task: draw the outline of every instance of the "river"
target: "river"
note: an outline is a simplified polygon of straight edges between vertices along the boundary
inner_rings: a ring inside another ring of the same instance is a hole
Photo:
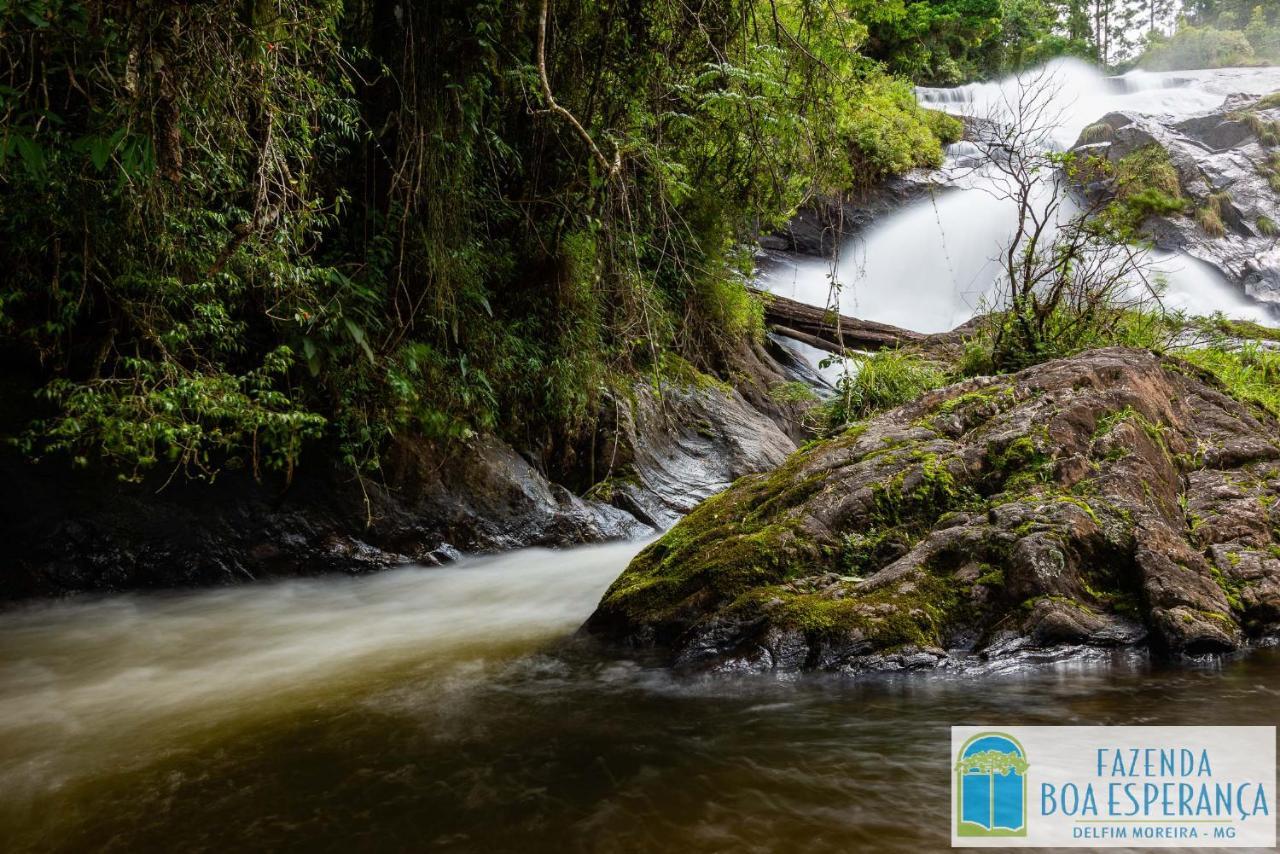
[[[575,630],[639,543],[556,551],[535,550],[461,562],[452,568],[407,568],[361,578],[307,580],[222,590],[125,596],[27,607],[0,621],[0,850],[13,851],[441,850],[450,851],[785,851],[933,850],[946,847],[951,723],[1268,724],[1275,722],[1280,653],[1264,650],[1233,660],[1172,669],[1129,654],[976,675],[904,675],[855,680],[816,676],[797,679],[677,679],[646,662],[620,660],[573,638]]]
[[[642,543],[628,543],[560,551],[530,550],[462,561],[447,568],[406,568],[360,578],[331,578],[192,592],[117,596],[24,606],[0,617],[0,851],[655,851],[919,851],[945,848],[949,821],[950,724],[1274,724],[1280,696],[1280,650],[1173,668],[1138,655],[1102,653],[1057,664],[973,674],[888,675],[871,678],[675,678],[651,662],[604,654],[574,633]],[[843,253],[844,304],[849,313],[929,331],[948,329],[967,318],[990,289],[989,261],[1008,227],[987,195],[961,190],[916,203],[888,217]],[[1131,100],[1174,112],[1213,107],[1224,95],[1202,81],[1171,86],[1165,78],[1135,76],[1121,87],[1070,64],[1071,93],[1091,99],[1072,121],[1086,122]],[[1176,305],[1265,319],[1271,316],[1198,266],[1169,285]],[[790,259],[770,272],[769,287],[824,305],[829,268],[820,260]],[[999,92],[996,84],[920,94],[937,106],[978,102]],[[1080,129],[1063,127],[1067,143]]]

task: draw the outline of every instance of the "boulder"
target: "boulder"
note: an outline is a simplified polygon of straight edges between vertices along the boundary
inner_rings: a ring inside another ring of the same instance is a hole
[[[1083,136],[1074,150],[1103,155],[1113,163],[1145,146],[1158,145],[1165,150],[1178,173],[1183,192],[1195,209],[1212,206],[1219,211],[1226,233],[1220,236],[1205,232],[1191,215],[1151,216],[1142,226],[1160,249],[1183,252],[1214,267],[1253,298],[1280,305],[1280,241],[1273,229],[1280,220],[1280,195],[1272,187],[1272,174],[1280,175],[1275,147],[1258,130],[1280,120],[1280,107],[1259,108],[1255,97],[1235,96],[1221,109],[1174,123],[1155,117],[1121,112],[1108,114]],[[1104,133],[1096,129],[1103,124],[1111,129]]]
[[[774,472],[749,476],[707,501],[639,555],[609,589],[584,631],[622,646],[657,648],[678,668],[742,671],[871,670],[950,666],[1010,655],[1145,644],[1175,657],[1227,652],[1280,629],[1280,423],[1226,395],[1213,378],[1178,360],[1136,350],[1105,349],[1039,365],[1012,376],[973,379],[938,391],[797,452]]]
[[[666,381],[657,386],[638,385],[628,398],[615,398],[611,421],[607,412],[596,445],[596,472],[605,475],[588,494],[622,508],[653,529],[665,530],[709,496],[723,490],[739,477],[779,466],[797,445],[772,419],[750,404],[737,389],[701,374],[682,383]]]

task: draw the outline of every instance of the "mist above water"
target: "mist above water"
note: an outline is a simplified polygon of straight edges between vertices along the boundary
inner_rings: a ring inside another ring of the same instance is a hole
[[[949,147],[941,176],[947,185],[883,218],[864,233],[843,243],[836,268],[842,313],[924,332],[951,330],[996,301],[1001,268],[997,260],[1016,227],[1016,209],[1011,201],[998,197],[972,143],[961,142]],[[1051,149],[1070,149],[1085,128],[1113,111],[1129,111],[1180,119],[1218,108],[1231,94],[1263,95],[1280,89],[1280,68],[1158,73],[1136,72],[1110,79],[1079,60],[1059,60],[1042,71],[1056,92],[1051,110],[1057,121],[1044,143]],[[1251,300],[1210,266],[1185,256],[1159,251],[1151,256],[1156,277],[1165,283],[1165,307],[1201,315],[1220,311],[1228,316],[1271,324],[1278,322],[1273,308]],[[1008,114],[1028,76],[947,89],[918,89],[921,103],[956,114],[982,117]],[[773,292],[815,305],[828,305],[833,265],[822,258],[787,256],[768,266],[761,280]]]

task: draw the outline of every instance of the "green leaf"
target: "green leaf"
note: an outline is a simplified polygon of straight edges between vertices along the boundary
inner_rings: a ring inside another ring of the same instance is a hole
[[[371,364],[376,364],[376,358],[373,351],[367,342],[365,333],[363,329],[351,319],[345,317],[344,322],[348,331],[356,342],[362,349],[369,360]]]
[[[17,152],[30,176],[37,179],[43,175],[45,161],[43,149],[31,139],[21,136],[13,136],[11,140],[11,145]]]
[[[309,372],[312,377],[316,377],[320,374],[321,362],[318,351],[313,341],[309,338],[303,339],[303,350]]]

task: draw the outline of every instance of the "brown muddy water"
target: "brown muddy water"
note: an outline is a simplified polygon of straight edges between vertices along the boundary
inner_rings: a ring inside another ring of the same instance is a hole
[[[931,851],[947,848],[950,724],[1275,724],[1280,716],[1280,654],[1272,651],[1190,667],[1155,666],[1139,656],[1112,656],[974,675],[910,675],[857,679],[808,677],[786,682],[763,678],[674,679],[655,667],[611,658],[571,636],[639,545],[625,544],[557,552],[528,551],[436,569],[404,569],[359,579],[335,578],[180,594],[124,596],[27,607],[0,614],[0,851],[663,851]]]

